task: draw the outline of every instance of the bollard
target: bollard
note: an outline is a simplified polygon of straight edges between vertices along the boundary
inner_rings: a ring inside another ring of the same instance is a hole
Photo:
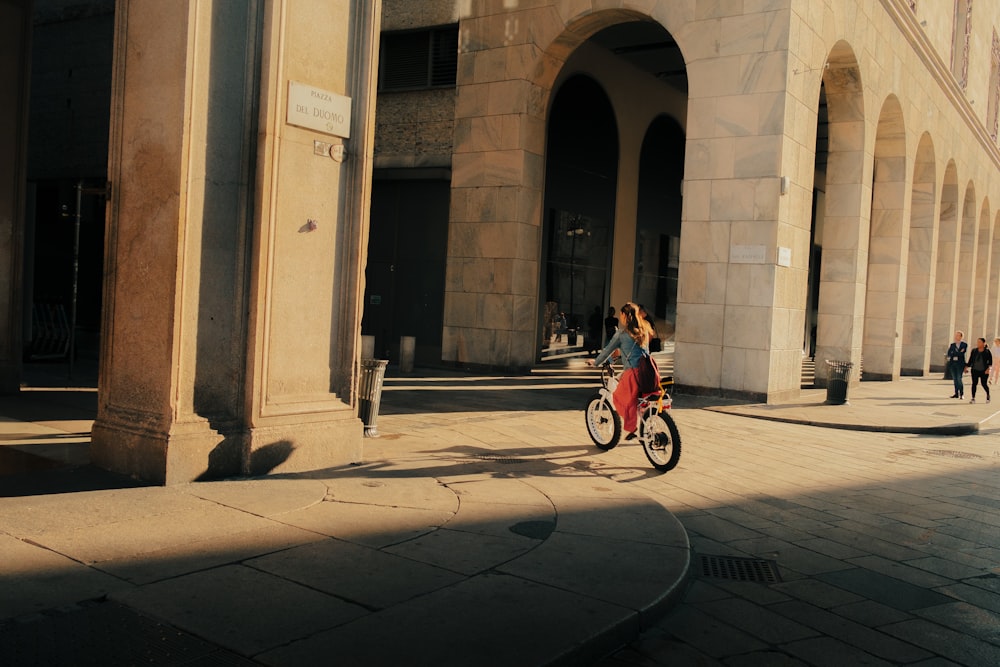
[[[385,370],[389,360],[362,359],[361,364],[361,372],[359,384],[358,401],[359,416],[364,424],[364,437],[379,437],[376,424],[379,410]]]
[[[415,344],[415,337],[411,336],[402,336],[400,339],[400,349],[399,364],[401,373],[411,373],[414,368]]]

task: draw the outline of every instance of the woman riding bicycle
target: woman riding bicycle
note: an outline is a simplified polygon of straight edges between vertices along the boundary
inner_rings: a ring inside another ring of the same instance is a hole
[[[643,354],[648,354],[648,344],[651,332],[651,328],[647,322],[639,316],[639,308],[630,302],[622,306],[619,315],[620,327],[596,359],[588,360],[587,364],[593,366],[602,364],[616,351],[620,351],[623,371],[613,395],[615,409],[622,418],[627,440],[634,438],[637,425],[637,402],[639,395],[636,369]]]

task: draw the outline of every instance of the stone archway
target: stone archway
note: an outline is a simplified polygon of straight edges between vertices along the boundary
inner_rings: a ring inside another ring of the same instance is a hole
[[[547,116],[554,91],[569,59],[597,33],[624,24],[655,26],[669,36],[669,22],[683,23],[688,3],[661,3],[656,22],[650,17],[648,3],[641,3],[646,11],[605,7],[606,3],[596,0],[578,3],[564,13],[553,12],[551,7],[510,8],[497,17],[499,21],[462,21],[452,171],[450,220],[441,360],[460,367],[526,369],[538,360],[540,321],[544,314],[540,300],[543,257],[543,222],[546,217],[543,201]],[[510,276],[510,280],[490,282],[477,289],[467,289],[462,277],[470,272],[482,275]],[[617,196],[615,221],[625,217],[625,197]],[[610,292],[613,301],[619,282],[613,268]],[[626,231],[615,226],[616,257],[620,234]],[[624,291],[630,291],[633,279],[629,270]],[[627,237],[630,249],[634,243],[634,231]],[[486,208],[477,204],[484,201],[497,203]]]
[[[901,358],[901,374],[920,376],[927,372],[930,352],[930,323],[933,310],[932,291],[934,283],[937,231],[935,211],[937,198],[936,185],[936,168],[934,146],[929,134],[924,132],[918,145],[914,165],[911,194],[909,235]]]
[[[956,303],[955,294],[955,285],[958,272],[959,247],[958,210],[959,200],[957,169],[953,159],[946,165],[941,192],[941,196],[934,289],[933,313],[931,335],[930,370],[936,372],[944,371],[944,354],[951,340],[955,326]]]
[[[857,368],[861,358],[869,224],[871,209],[871,180],[865,178],[866,153],[865,130],[866,126],[861,74],[852,46],[840,41],[831,51],[823,80],[828,112],[829,147],[825,171],[825,204],[823,212],[822,261],[819,270],[819,293],[817,306],[816,383],[825,387],[828,370],[822,360],[852,361]]]
[[[863,346],[865,379],[896,380],[899,376],[904,292],[908,258],[906,254],[909,230],[905,224],[906,141],[902,110],[898,99],[893,95],[886,99],[880,114],[875,141],[870,234],[868,258]]]

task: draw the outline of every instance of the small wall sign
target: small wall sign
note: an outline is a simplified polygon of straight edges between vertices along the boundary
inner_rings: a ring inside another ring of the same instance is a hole
[[[350,138],[351,111],[352,99],[349,97],[293,81],[289,81],[287,112],[287,122],[292,125],[343,138]]]

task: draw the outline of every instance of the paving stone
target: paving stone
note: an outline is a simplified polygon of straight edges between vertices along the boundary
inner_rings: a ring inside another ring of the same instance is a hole
[[[913,618],[911,614],[893,608],[871,600],[863,600],[859,602],[839,606],[831,609],[834,613],[859,623],[867,627],[876,627]]]
[[[667,617],[660,625],[677,638],[710,656],[718,659],[768,648],[762,641],[734,627],[725,621],[721,621],[697,609],[691,605],[683,605]]]
[[[960,583],[935,589],[936,591],[978,607],[984,609],[1000,614],[1000,594],[995,593],[973,586],[964,583]]]
[[[456,583],[465,579],[461,575],[439,568],[358,545],[331,539],[246,561],[246,565],[361,605],[381,609]]]
[[[973,637],[987,641],[1000,646],[1000,614],[974,606],[965,602],[951,603],[919,610],[915,612],[917,615]]]
[[[804,574],[812,574],[847,569],[852,566],[841,561],[778,539],[767,537],[731,542],[730,545],[757,557],[775,560],[782,569],[788,568]]]
[[[959,580],[983,575],[988,573],[991,565],[990,561],[983,560],[984,567],[974,567],[948,559],[936,557],[928,557],[906,561],[907,565],[937,574],[950,580]]]
[[[836,559],[844,560],[869,555],[866,551],[834,541],[818,537],[814,537],[810,539],[796,542],[800,546]]]
[[[540,544],[540,540],[519,536],[512,532],[508,536],[482,535],[445,529],[439,529],[422,536],[385,548],[386,552],[470,576],[486,571],[529,553]]]
[[[809,663],[785,653],[772,650],[767,651],[757,651],[742,655],[729,658],[725,660],[725,664],[729,667],[796,667],[809,665]]]
[[[923,588],[930,588],[947,585],[955,581],[952,579],[946,578],[915,567],[910,567],[909,563],[916,561],[907,561],[903,563],[893,561],[877,556],[870,555],[858,558],[849,559],[848,563],[852,565],[890,576]]]
[[[686,571],[688,550],[677,547],[614,539],[567,534],[557,531],[529,553],[497,567],[498,571],[514,575],[567,590],[571,590],[624,607],[639,611],[658,604],[665,592],[676,586],[678,595],[682,592],[680,586]],[[606,576],[607,570],[618,568],[613,579]],[[573,563],[572,569],[567,567],[567,563]]]
[[[760,533],[742,527],[730,521],[714,516],[698,516],[684,519],[683,523],[686,528],[708,538],[721,543],[725,543],[762,537]]]
[[[148,585],[126,593],[114,594],[113,599],[142,612],[159,618],[221,646],[249,656],[369,614],[368,610],[287,580],[247,567],[236,565],[218,568]]]
[[[916,619],[882,627],[883,631],[961,664],[970,665],[1000,665],[1000,648],[970,636],[922,619]]]
[[[850,645],[829,637],[816,637],[782,645],[783,650],[801,659],[807,664],[819,667],[842,667],[846,665],[870,665],[874,667],[888,667],[893,664],[874,657]]]
[[[281,516],[281,521],[306,530],[376,548],[380,548],[410,540],[433,531],[445,524],[454,516],[452,512],[349,503],[323,502],[308,508],[287,513]]]
[[[115,591],[133,588],[129,583],[56,553],[0,533],[0,619],[22,616],[56,607],[102,596]]]
[[[803,602],[794,601],[771,606],[774,612],[795,620],[811,628],[818,634],[834,638],[867,653],[895,663],[906,663],[930,657],[928,652],[876,630],[849,620],[840,615]]]
[[[563,657],[567,651],[599,636],[606,639],[592,647],[596,654],[579,657],[574,664],[586,664],[604,655],[638,628],[634,612],[597,600],[506,575],[488,574],[387,609],[333,629],[317,633],[257,656],[257,660],[270,665],[295,665],[320,664],[335,660],[339,663],[359,665],[424,665],[468,667],[471,657],[477,666],[541,665]],[[447,622],[447,632],[441,632],[441,622]],[[497,641],[497,633],[502,633],[503,641]]]
[[[803,579],[789,582],[783,582],[772,585],[773,590],[779,591],[822,608],[829,608],[856,602],[864,601],[864,597],[814,579]]]
[[[897,609],[905,611],[942,604],[948,602],[947,598],[940,594],[888,576],[862,568],[820,574],[816,577],[833,585]]]
[[[698,609],[735,627],[769,644],[777,644],[817,635],[816,631],[789,618],[775,613],[764,607],[742,599],[734,599],[700,603],[695,605]]]

